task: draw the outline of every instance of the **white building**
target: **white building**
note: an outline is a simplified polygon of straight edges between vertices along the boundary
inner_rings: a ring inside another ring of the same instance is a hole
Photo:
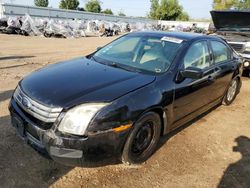
[[[93,20],[99,20],[112,21],[116,22],[118,21],[127,22],[132,23],[130,22],[135,22],[148,23],[157,24],[157,21],[144,18],[127,17],[123,16],[117,16],[99,13],[95,13],[80,11],[71,10],[67,10],[51,8],[46,8],[31,6],[4,3],[0,5],[0,18],[4,17],[13,16],[23,16],[27,13],[32,17],[44,17],[56,19],[72,19]]]

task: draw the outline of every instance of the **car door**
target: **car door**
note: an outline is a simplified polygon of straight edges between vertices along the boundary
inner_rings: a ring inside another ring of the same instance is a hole
[[[216,99],[217,99],[225,95],[226,90],[232,79],[233,75],[235,71],[238,67],[236,61],[238,61],[238,59],[234,58],[232,50],[228,47],[226,43],[219,41],[213,40],[209,42],[213,55],[213,65],[215,69],[214,75],[215,79],[214,89],[215,93],[214,92]]]
[[[211,52],[209,49],[207,40],[202,40],[204,41],[199,41],[192,44],[187,51],[182,61],[180,66],[179,71],[184,70],[191,67],[202,69],[203,74],[202,78],[198,79],[185,78],[183,81],[175,83],[175,93],[173,106],[174,120],[174,127],[178,126],[178,122],[186,118],[193,113],[214,100],[214,89],[213,91],[214,83],[213,75],[214,73],[214,69],[211,63],[212,58],[211,57]]]

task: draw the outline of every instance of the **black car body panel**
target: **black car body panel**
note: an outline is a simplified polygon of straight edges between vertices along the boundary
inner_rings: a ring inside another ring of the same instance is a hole
[[[47,67],[38,71],[23,79],[20,83],[21,89],[30,97],[38,102],[48,106],[58,106],[63,108],[62,112],[57,121],[53,123],[43,123],[24,111],[20,105],[12,98],[9,107],[12,117],[18,116],[26,131],[23,136],[34,146],[38,147],[42,150],[48,152],[53,159],[67,165],[82,165],[87,166],[111,158],[119,159],[121,155],[123,148],[131,129],[121,132],[114,132],[113,129],[123,125],[129,124],[134,125],[138,118],[148,111],[153,111],[157,113],[161,116],[162,124],[162,135],[166,134],[193,119],[202,113],[221,102],[231,80],[236,77],[240,80],[240,76],[242,72],[242,63],[240,58],[235,54],[231,61],[214,64],[211,58],[211,66],[204,71],[204,76],[199,79],[195,79],[187,78],[179,79],[180,70],[183,70],[183,59],[189,48],[198,41],[206,41],[209,47],[209,41],[213,40],[221,42],[231,49],[225,41],[220,38],[200,35],[178,33],[152,32],[131,33],[131,35],[147,35],[176,37],[184,40],[184,44],[179,51],[167,72],[157,75],[152,75],[143,73],[133,72],[101,64],[85,58],[81,58]],[[91,102],[110,102],[107,106],[98,112],[90,122],[87,131],[87,135],[81,136],[77,136],[63,133],[57,130],[58,125],[65,112],[69,109],[77,105]],[[210,58],[214,55],[210,49]]]
[[[152,82],[155,80],[155,76],[149,75],[143,75],[135,72],[131,72],[115,68],[98,63],[97,63],[84,57],[83,58],[75,59],[70,61],[52,65],[35,72],[25,78],[20,84],[24,92],[35,100],[41,102],[45,105],[50,106],[57,106],[65,108],[68,108],[78,104],[89,102],[110,102],[117,98]]]

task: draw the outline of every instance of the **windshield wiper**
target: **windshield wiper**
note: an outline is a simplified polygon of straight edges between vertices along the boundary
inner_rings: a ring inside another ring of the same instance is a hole
[[[128,71],[132,71],[126,67],[116,63],[112,62],[107,65],[117,68],[120,68]]]
[[[97,61],[95,57],[93,56],[90,58],[92,59],[96,62],[99,63],[101,62]]]
[[[137,67],[132,67],[120,64],[114,63],[116,62],[112,62],[107,65],[109,65],[116,68],[120,68],[131,72],[143,72],[141,70],[136,68]]]
[[[141,70],[135,67],[132,67],[121,64],[115,63],[116,62],[107,61],[103,62],[105,61],[97,61],[97,60],[94,56],[90,57],[96,62],[99,63],[109,66],[111,66],[115,68],[119,68],[127,71],[134,72],[140,72],[138,73],[142,72]]]

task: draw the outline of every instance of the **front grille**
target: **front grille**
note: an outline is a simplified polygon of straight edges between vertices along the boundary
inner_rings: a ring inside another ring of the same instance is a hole
[[[238,52],[243,52],[245,49],[245,44],[243,43],[233,43],[229,42],[229,43],[234,50]]]
[[[25,94],[24,93],[20,88],[19,86],[18,86],[14,93],[13,97],[20,107],[21,108],[29,114],[35,118],[36,118],[41,121],[47,123],[51,123],[55,122],[57,118],[62,110],[62,108],[49,107],[41,104],[33,100]]]
[[[31,115],[21,108],[21,106],[17,103],[16,102],[17,106],[22,113],[33,123],[40,128],[44,130],[48,130],[49,129],[53,126],[53,122],[49,123],[47,123],[36,118]],[[15,113],[17,113],[18,115],[18,113],[15,109]]]

